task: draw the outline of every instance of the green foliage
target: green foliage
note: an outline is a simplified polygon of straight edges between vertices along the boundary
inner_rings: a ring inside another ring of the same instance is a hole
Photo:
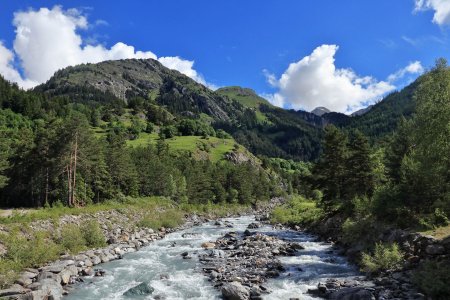
[[[38,267],[50,261],[58,259],[61,247],[52,241],[49,234],[45,232],[34,232],[34,234],[28,238],[22,233],[15,229],[7,234],[2,234],[0,237],[1,242],[5,245],[8,250],[6,255],[0,258],[0,287],[5,288],[13,283],[13,282],[17,277],[18,272],[27,267]]]
[[[448,271],[450,267],[449,261],[424,261],[420,266],[413,274],[413,281],[421,290],[434,299],[440,300],[449,299],[450,297],[450,285],[448,284],[450,281],[450,274]]]
[[[272,223],[279,223],[293,225],[308,225],[320,220],[324,215],[323,210],[317,207],[314,201],[307,200],[300,196],[292,196],[289,201],[281,206],[275,208],[272,213],[270,219]]]
[[[400,267],[402,263],[404,258],[404,254],[400,251],[398,246],[396,243],[384,245],[380,243],[376,243],[373,254],[363,253],[361,263],[363,271],[369,273],[375,273],[381,271],[394,270]]]
[[[104,235],[97,221],[92,220],[85,223],[80,227],[82,235],[87,247],[92,248],[97,248],[104,247],[106,244],[106,240]]]
[[[61,229],[58,237],[57,238],[57,242],[62,246],[64,250],[68,251],[73,254],[74,254],[84,249],[86,245],[86,241],[80,228],[80,227],[74,224],[65,224]]]
[[[322,204],[328,209],[332,209],[330,208],[337,204],[332,202],[338,201],[342,202],[345,198],[345,184],[347,180],[346,163],[348,158],[347,137],[339,130],[333,126],[327,126],[325,130],[325,135],[323,143],[323,152],[317,165],[314,171],[316,175],[318,184],[321,188],[323,192]]]
[[[140,227],[151,228],[158,231],[161,227],[168,228],[175,228],[183,224],[184,220],[184,216],[181,210],[175,209],[170,209],[160,212],[154,212],[147,215],[136,224]]]

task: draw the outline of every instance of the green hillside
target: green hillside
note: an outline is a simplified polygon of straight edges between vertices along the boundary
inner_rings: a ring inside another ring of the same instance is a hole
[[[267,122],[268,120],[265,114],[261,112],[260,107],[261,105],[272,106],[269,101],[257,95],[252,89],[239,87],[240,86],[234,86],[230,87],[226,87],[220,88],[215,92],[223,96],[225,96],[238,102],[244,106],[255,110],[258,120],[262,122],[265,121]]]

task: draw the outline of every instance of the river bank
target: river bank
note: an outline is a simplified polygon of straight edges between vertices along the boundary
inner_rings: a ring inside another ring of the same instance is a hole
[[[321,240],[332,242],[340,248],[340,254],[344,255],[352,262],[360,265],[362,254],[372,247],[376,244],[390,245],[394,244],[398,245],[402,258],[401,264],[396,268],[379,271],[367,274],[369,278],[375,285],[370,289],[376,299],[427,299],[427,295],[418,286],[419,280],[424,280],[418,278],[417,271],[425,265],[448,261],[450,254],[450,237],[439,239],[432,236],[387,226],[383,227],[379,224],[374,223],[364,230],[373,233],[360,239],[354,238],[351,242],[342,230],[344,222],[341,216],[336,215],[305,226],[291,226],[293,230],[303,231],[307,231],[320,237]],[[334,292],[339,291],[340,287],[332,283],[323,282],[317,292],[323,296],[329,297]],[[427,278],[428,282],[433,282],[433,278]],[[426,274],[426,276],[431,276],[431,274]],[[438,281],[442,279],[434,278]],[[345,293],[341,294],[343,298]],[[436,285],[442,284],[437,282]]]
[[[160,227],[153,229],[144,226],[159,224],[171,224],[170,222],[154,223],[158,216],[172,217],[164,214],[167,208],[152,207],[150,212],[143,209],[114,209],[92,213],[82,213],[75,215],[63,215],[57,219],[45,219],[33,221],[26,224],[27,229],[26,234],[31,235],[41,232],[55,232],[66,225],[79,227],[88,222],[93,221],[97,222],[102,230],[104,238],[107,243],[106,247],[91,249],[72,254],[63,254],[55,261],[38,267],[26,268],[15,278],[13,285],[6,289],[0,291],[0,297],[7,299],[45,299],[50,296],[54,299],[60,299],[71,291],[72,285],[83,280],[83,276],[103,276],[104,272],[100,269],[94,268],[100,264],[120,259],[126,254],[133,253],[155,241],[160,240],[170,233],[201,224],[211,219],[226,216],[245,214],[253,210],[249,207],[238,207],[222,208],[206,207],[199,211],[189,212],[185,211],[183,218],[182,225],[171,228]],[[270,210],[281,199],[274,199],[269,203],[263,203],[256,208],[259,213],[267,215]],[[4,225],[1,230],[7,234],[8,229]]]

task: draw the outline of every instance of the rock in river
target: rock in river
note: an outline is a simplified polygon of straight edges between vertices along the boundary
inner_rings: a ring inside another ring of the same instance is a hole
[[[232,283],[228,283],[224,284],[221,290],[223,298],[226,300],[248,300],[250,297],[250,293],[249,289],[238,282],[230,282]]]
[[[123,295],[128,297],[142,295],[148,295],[153,293],[154,292],[154,288],[152,287],[147,283],[144,282],[126,291]]]

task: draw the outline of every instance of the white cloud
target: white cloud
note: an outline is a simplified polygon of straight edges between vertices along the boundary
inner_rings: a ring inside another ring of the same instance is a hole
[[[394,90],[397,87],[393,84],[407,74],[415,74],[423,72],[423,68],[418,61],[412,63],[392,75],[385,81],[379,81],[370,76],[359,77],[352,69],[338,69],[335,65],[335,54],[339,47],[335,45],[323,45],[316,48],[310,55],[303,58],[300,61],[290,64],[286,71],[278,79],[266,70],[263,71],[266,76],[269,83],[279,90],[271,95],[264,95],[273,105],[291,107],[295,109],[302,109],[310,111],[319,106],[323,106],[333,111],[350,113],[375,102],[387,93]]]
[[[415,0],[415,12],[419,11],[434,10],[433,22],[440,25],[450,24],[450,0]]]
[[[363,103],[376,100],[386,93],[393,90],[395,88],[391,83],[383,81],[378,82],[370,76],[360,77],[354,73],[351,69],[337,69],[334,63],[335,61],[334,56],[339,47],[335,45],[323,45],[316,48],[311,55],[305,57],[299,61],[290,64],[288,68],[276,82],[277,91],[272,98],[277,100],[273,104],[281,103],[288,104],[295,109],[300,109],[311,110],[318,106],[324,106],[333,111],[342,112],[352,112],[362,107]],[[269,77],[269,82],[274,80]]]
[[[13,23],[16,28],[16,37],[14,41],[14,51],[19,59],[24,78],[20,76],[19,72],[11,65],[14,60],[14,53],[10,50],[1,45],[2,56],[0,58],[0,73],[5,76],[8,80],[16,82],[25,89],[46,81],[59,69],[69,66],[84,63],[95,63],[107,60],[134,58],[144,59],[148,58],[157,59],[166,67],[177,70],[203,84],[208,85],[201,75],[193,67],[194,61],[185,60],[179,57],[164,57],[158,58],[152,51],[137,51],[133,46],[118,42],[109,49],[100,44],[94,45],[89,44],[84,46],[85,42],[77,31],[89,28],[89,24],[85,16],[75,9],[63,10],[60,6],[56,6],[51,9],[45,8],[34,10],[23,11],[15,13]]]
[[[405,67],[399,70],[393,74],[389,75],[388,80],[388,81],[393,82],[398,80],[404,77],[405,75],[410,74],[420,74],[424,72],[424,68],[421,63],[420,61],[414,61]]]
[[[21,87],[28,88],[36,85],[36,83],[29,80],[24,80],[19,73],[13,66],[14,58],[14,53],[8,49],[0,41],[0,74],[2,74],[6,80],[18,83]]]

